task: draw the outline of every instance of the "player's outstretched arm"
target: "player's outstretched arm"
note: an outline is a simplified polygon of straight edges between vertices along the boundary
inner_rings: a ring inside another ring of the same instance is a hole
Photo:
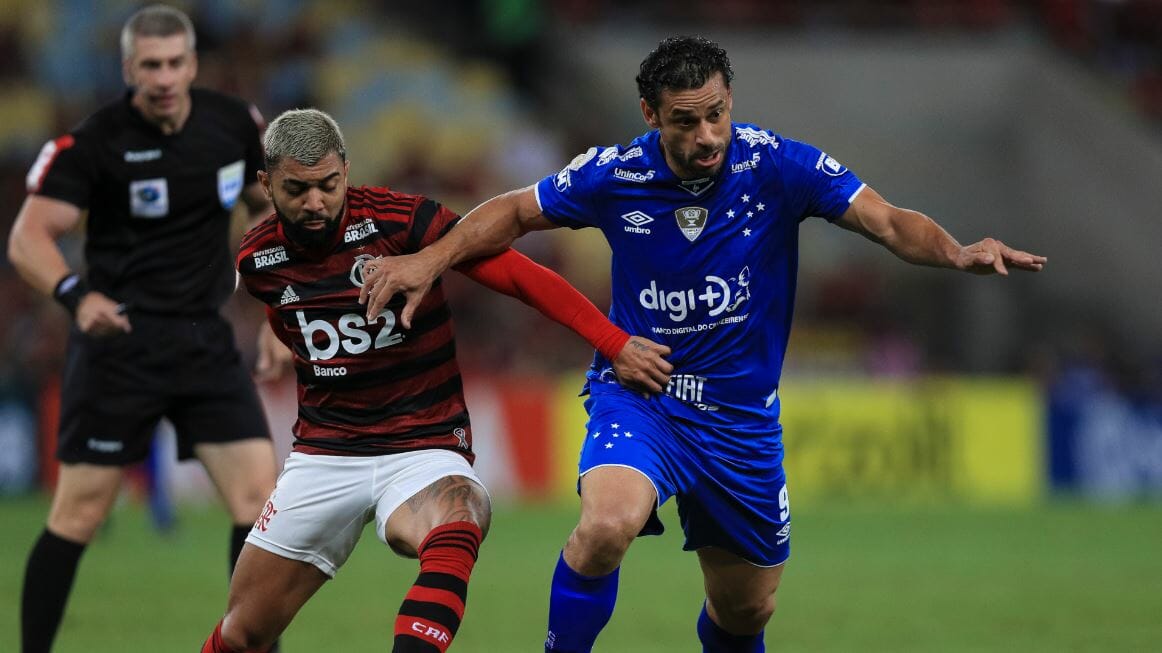
[[[962,246],[931,218],[919,212],[893,206],[869,186],[860,192],[847,210],[837,222],[840,226],[860,234],[884,246],[905,261],[917,264],[951,268],[981,274],[995,274],[1007,275],[1009,268],[1039,272],[1047,261],[1046,257],[1014,249],[993,238],[987,238],[967,246]]]
[[[361,288],[359,302],[366,305],[368,316],[376,316],[395,294],[403,293],[407,301],[400,315],[401,324],[409,329],[414,312],[438,276],[455,264],[504,251],[517,238],[530,231],[552,228],[556,226],[543,217],[532,186],[503,194],[486,201],[465,215],[455,227],[437,241],[415,254],[379,259],[364,267],[364,284]]]
[[[669,348],[644,338],[630,336],[611,322],[589,300],[555,272],[536,263],[514,250],[508,249],[498,255],[461,264],[455,268],[485,286],[518,299],[580,335],[612,363],[620,382],[631,389],[649,393],[661,392],[668,383],[672,365],[663,358],[671,353]]]

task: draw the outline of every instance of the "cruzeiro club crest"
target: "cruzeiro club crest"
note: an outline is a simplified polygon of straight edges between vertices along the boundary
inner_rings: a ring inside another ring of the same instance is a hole
[[[675,211],[675,216],[679,227],[687,239],[692,242],[701,234],[706,225],[708,214],[707,209],[700,207],[684,207]]]

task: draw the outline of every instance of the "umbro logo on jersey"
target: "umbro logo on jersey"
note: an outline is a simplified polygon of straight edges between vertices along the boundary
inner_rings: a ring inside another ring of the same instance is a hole
[[[626,232],[642,234],[650,234],[651,230],[643,226],[654,221],[652,217],[640,211],[634,211],[623,215],[620,217],[631,225],[623,227]]]
[[[296,293],[292,287],[289,284],[284,290],[280,299],[279,305],[284,306],[291,303],[300,301],[300,298]]]
[[[674,211],[677,223],[683,234],[689,241],[693,242],[703,231],[706,225],[708,214],[707,209],[700,207],[685,207]]]

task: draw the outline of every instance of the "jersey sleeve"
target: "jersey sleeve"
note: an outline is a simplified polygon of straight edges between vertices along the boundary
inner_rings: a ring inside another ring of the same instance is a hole
[[[415,253],[433,243],[445,234],[460,221],[462,217],[435,201],[427,198],[420,198],[412,212],[408,228],[408,234],[406,246],[406,253]]]
[[[90,151],[90,146],[85,138],[69,134],[48,142],[42,148],[36,161],[30,169],[26,178],[26,189],[28,193],[65,201],[82,209],[88,208],[94,189],[98,183],[99,173]]]
[[[594,194],[600,178],[599,166],[596,160],[599,148],[594,147],[576,157],[558,173],[546,177],[536,184],[535,189],[537,200],[543,215],[553,223],[574,229],[596,226],[599,215],[595,209]]]
[[[616,326],[582,294],[555,272],[534,262],[512,248],[497,255],[460,264],[456,269],[481,284],[493,290],[516,298],[578,334],[609,360],[614,360],[629,339],[629,335]]]
[[[824,152],[808,144],[785,139],[779,144],[785,164],[780,170],[785,185],[797,200],[801,219],[813,216],[822,217],[830,221],[838,219],[847,209],[865,184],[852,172]]]

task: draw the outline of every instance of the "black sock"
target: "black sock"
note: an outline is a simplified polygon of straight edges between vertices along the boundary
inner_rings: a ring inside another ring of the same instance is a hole
[[[45,529],[31,551],[27,563],[22,596],[21,616],[23,653],[48,653],[56,636],[73,583],[79,560],[86,546],[62,538]]]
[[[251,529],[251,525],[234,525],[231,530],[230,541],[229,575],[232,576],[235,567],[246,538]]]

